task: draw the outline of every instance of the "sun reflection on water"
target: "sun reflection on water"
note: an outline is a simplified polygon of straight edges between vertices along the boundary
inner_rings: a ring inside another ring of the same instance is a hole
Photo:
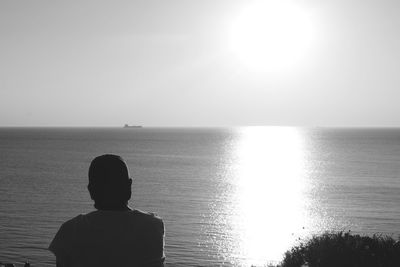
[[[233,223],[237,240],[236,249],[237,256],[241,259],[240,265],[246,266],[255,265],[262,265],[272,261],[280,261],[283,254],[295,241],[308,225],[304,210],[307,200],[304,196],[305,182],[305,164],[303,152],[302,136],[298,129],[286,127],[248,127],[240,130],[240,137],[234,151],[236,159],[233,165],[234,171],[233,178],[235,185],[232,202],[234,211]]]

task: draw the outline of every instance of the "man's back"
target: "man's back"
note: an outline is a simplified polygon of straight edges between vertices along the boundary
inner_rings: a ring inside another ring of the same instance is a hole
[[[163,250],[164,226],[162,220],[154,215],[136,210],[117,211],[99,210],[84,215],[80,215],[64,223],[55,237],[49,248],[62,262],[67,263],[67,266],[129,266],[162,266],[165,258]]]

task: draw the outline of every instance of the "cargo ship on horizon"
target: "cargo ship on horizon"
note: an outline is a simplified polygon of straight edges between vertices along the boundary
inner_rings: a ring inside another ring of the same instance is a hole
[[[125,128],[143,128],[143,126],[139,125],[130,125],[126,124],[122,127]]]

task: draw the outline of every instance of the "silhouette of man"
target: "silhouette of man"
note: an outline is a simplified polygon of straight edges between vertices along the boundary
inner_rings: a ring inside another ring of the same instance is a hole
[[[128,205],[128,201],[131,197],[131,187],[132,181],[129,177],[128,169],[123,159],[116,155],[107,154],[94,158],[89,168],[89,182],[88,189],[91,197],[94,201],[96,210],[87,214],[77,216],[62,225],[49,246],[49,250],[54,253],[56,257],[57,267],[94,266],[98,267],[105,266],[114,266],[118,267],[131,266],[149,266],[154,267],[164,266],[164,225],[162,220],[153,214],[131,209]]]

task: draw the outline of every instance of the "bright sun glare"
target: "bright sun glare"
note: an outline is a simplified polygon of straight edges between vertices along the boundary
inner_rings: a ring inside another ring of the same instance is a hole
[[[258,72],[270,72],[279,71],[291,68],[303,61],[312,45],[314,36],[314,26],[310,15],[307,10],[291,2],[283,0],[267,0],[252,2],[241,10],[234,21],[229,32],[228,43],[229,49],[238,60],[242,64],[250,70]]]

